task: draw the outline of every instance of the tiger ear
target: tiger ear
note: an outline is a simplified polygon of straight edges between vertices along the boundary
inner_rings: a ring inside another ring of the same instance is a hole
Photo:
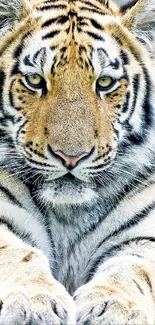
[[[155,48],[155,0],[132,0],[125,3],[127,4],[121,7],[120,8],[120,12],[122,16],[123,24],[135,34],[137,38],[143,42],[150,47]]]
[[[30,5],[24,1],[20,0],[0,0],[0,36],[5,34],[8,31],[13,29],[17,23],[18,22],[28,15],[30,11]]]

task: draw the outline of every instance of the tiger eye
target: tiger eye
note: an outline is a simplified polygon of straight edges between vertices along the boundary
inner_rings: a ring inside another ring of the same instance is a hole
[[[114,79],[109,76],[102,76],[104,77],[100,77],[97,82],[97,85],[102,88],[105,89],[106,89],[113,85],[114,81]]]
[[[30,85],[35,86],[39,86],[41,84],[42,78],[41,76],[37,74],[32,74],[34,75],[28,75],[27,77],[27,81],[28,81]]]

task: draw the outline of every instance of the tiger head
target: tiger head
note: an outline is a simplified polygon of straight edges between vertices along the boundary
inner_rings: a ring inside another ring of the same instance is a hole
[[[154,18],[155,5],[153,0],[132,1],[131,5],[118,8],[112,1],[96,0],[66,0],[48,1],[40,0],[26,2],[21,0],[13,0],[10,5],[7,0],[1,0],[0,8],[1,30],[0,52],[1,56],[0,66],[1,88],[1,105],[0,126],[4,159],[0,165],[5,167],[5,162],[13,172],[17,168],[22,168],[19,177],[26,180],[24,169],[35,177],[28,181],[34,184],[38,181],[39,185],[39,194],[42,199],[55,205],[70,204],[84,204],[94,202],[98,196],[98,189],[105,186],[106,173],[110,172],[117,160],[123,159],[133,151],[138,152],[139,148],[148,136],[148,131],[152,125],[153,115],[151,106],[152,98],[153,72]],[[12,161],[9,166],[9,156]],[[139,159],[138,154],[134,160]]]

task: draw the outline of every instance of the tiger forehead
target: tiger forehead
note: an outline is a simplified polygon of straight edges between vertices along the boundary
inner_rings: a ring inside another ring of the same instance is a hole
[[[92,55],[93,51],[91,47],[92,46],[85,46],[80,44],[75,44],[71,42],[70,46],[65,46],[65,44],[63,44],[57,52],[53,60],[52,70],[51,68],[51,70],[53,74],[56,67],[64,67],[64,69],[67,69],[67,66],[68,64],[73,67],[73,71],[74,70],[76,65],[83,70],[84,69],[86,69],[92,72],[94,71],[94,69],[92,61]]]
[[[55,2],[48,1],[39,3],[39,5],[35,7],[35,13],[38,17],[41,23],[42,36],[42,40],[46,40],[51,39],[54,44],[59,43],[67,37],[69,43],[72,39],[77,43],[80,39],[82,43],[89,40],[90,44],[93,39],[98,40],[105,40],[102,36],[104,29],[104,25],[105,21],[104,17],[108,17],[112,19],[111,22],[113,23],[114,16],[111,10],[104,6],[98,1],[78,1],[72,2],[65,0],[61,1]]]
[[[44,0],[40,1],[32,0],[33,4],[33,8],[39,11],[43,12],[47,11],[47,10],[57,14],[58,11],[63,10],[63,13],[67,13],[66,14],[70,19],[74,16],[82,15],[84,11],[84,15],[86,14],[86,10],[88,15],[94,13],[100,14],[102,15],[107,14],[105,15],[110,14],[110,15],[116,12],[116,8],[115,6],[113,7],[109,6],[109,1],[107,0],[68,0],[50,1]]]
[[[112,9],[108,8],[108,6],[98,0],[90,1],[86,0],[82,1],[75,1],[63,0],[61,1],[47,1],[41,2],[35,7],[41,24],[41,41],[46,42],[51,49],[56,53],[53,61],[52,72],[54,74],[54,69],[58,66],[64,67],[67,63],[76,61],[79,67],[93,70],[92,58],[92,54],[94,47],[94,43],[97,41],[105,42],[104,33],[104,25],[103,16],[108,17],[112,19]]]

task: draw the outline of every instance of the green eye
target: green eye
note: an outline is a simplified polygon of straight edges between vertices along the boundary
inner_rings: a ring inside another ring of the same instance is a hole
[[[42,83],[43,79],[40,75],[36,74],[31,74],[33,75],[28,75],[26,76],[26,80],[30,86],[37,88],[42,88]]]
[[[116,80],[109,76],[102,76],[104,77],[100,77],[97,81],[97,85],[98,89],[102,91],[103,90],[107,90],[109,89],[115,84]]]

